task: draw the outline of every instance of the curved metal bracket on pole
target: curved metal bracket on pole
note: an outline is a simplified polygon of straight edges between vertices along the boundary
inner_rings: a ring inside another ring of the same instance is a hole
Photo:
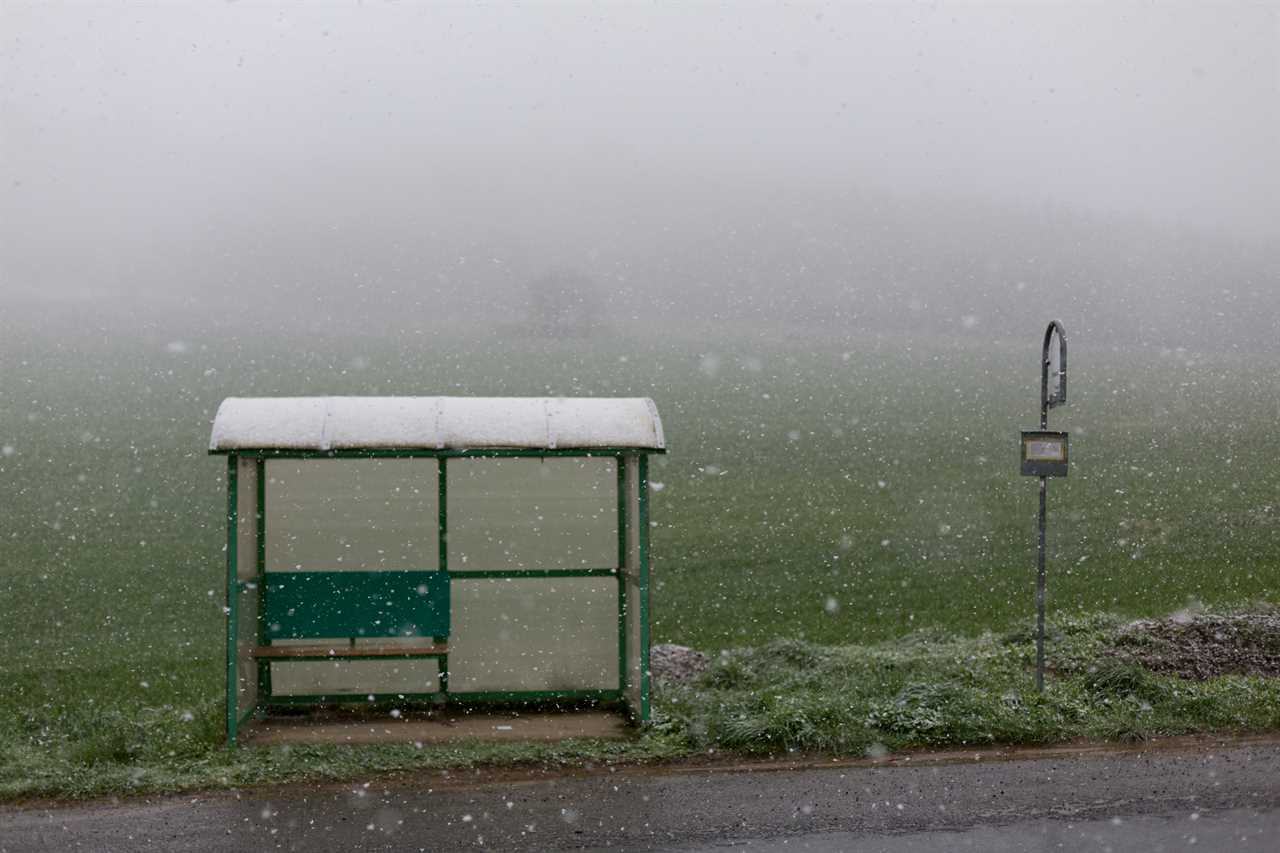
[[[1064,329],[1057,320],[1050,322],[1045,332],[1042,353],[1041,376],[1041,429],[1047,429],[1047,420],[1048,410],[1066,402],[1067,381],[1067,343]],[[1051,348],[1055,332],[1059,343],[1059,359],[1056,390],[1051,396],[1049,392],[1049,369],[1051,365]]]

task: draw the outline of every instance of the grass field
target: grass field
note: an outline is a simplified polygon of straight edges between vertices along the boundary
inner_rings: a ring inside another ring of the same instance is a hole
[[[0,793],[79,792],[287,777],[303,758],[277,756],[224,779],[208,769],[228,761],[217,748],[222,690],[222,463],[204,453],[216,404],[226,395],[387,394],[647,395],[657,400],[672,451],[654,464],[654,638],[712,651],[787,638],[828,645],[873,644],[926,628],[972,637],[1024,623],[1033,608],[1035,482],[1017,475],[1017,430],[1036,426],[1038,341],[1013,345],[892,340],[822,341],[747,331],[711,343],[624,339],[584,346],[395,337],[383,342],[264,337],[251,343],[192,339],[178,345],[155,333],[127,339],[85,336],[55,346],[7,341],[0,353],[0,544]],[[1280,415],[1280,357],[1100,351],[1073,337],[1071,404],[1053,415],[1051,427],[1072,430],[1073,474],[1050,488],[1050,609],[1059,616],[1100,610],[1135,616],[1167,612],[1197,601],[1216,606],[1280,597],[1280,475],[1274,426]],[[373,749],[362,758],[317,756],[314,766],[372,768],[400,764]]]

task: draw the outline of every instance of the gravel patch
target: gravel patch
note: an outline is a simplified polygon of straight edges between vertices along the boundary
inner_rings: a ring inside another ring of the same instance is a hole
[[[1126,625],[1117,635],[1114,647],[1118,656],[1136,662],[1154,672],[1201,680],[1229,674],[1280,677],[1280,610],[1229,615],[1180,613],[1163,619],[1142,619]]]
[[[650,674],[657,682],[685,683],[695,679],[709,668],[710,661],[707,655],[692,648],[673,644],[660,644],[652,647],[650,651]]]

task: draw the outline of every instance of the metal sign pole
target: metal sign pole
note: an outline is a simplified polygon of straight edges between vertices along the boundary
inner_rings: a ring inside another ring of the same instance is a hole
[[[1044,689],[1044,624],[1045,620],[1046,542],[1047,490],[1047,477],[1041,476],[1039,487],[1039,520],[1038,561],[1036,595],[1037,621],[1036,652],[1036,670],[1035,681],[1037,691],[1042,693]]]
[[[1065,333],[1060,323],[1055,320],[1050,323],[1044,335],[1041,364],[1040,429],[1042,434],[1048,434],[1048,409],[1066,402],[1066,380],[1067,354]],[[1046,560],[1047,494],[1048,473],[1042,470],[1039,474],[1039,504],[1036,595],[1037,621],[1035,682],[1037,691],[1042,693],[1044,689],[1044,663]],[[1056,332],[1059,340],[1059,367],[1055,392],[1049,395],[1049,369],[1051,365],[1051,343]],[[1066,441],[1064,436],[1062,446],[1062,461],[1065,470]],[[1026,452],[1024,439],[1024,461]]]

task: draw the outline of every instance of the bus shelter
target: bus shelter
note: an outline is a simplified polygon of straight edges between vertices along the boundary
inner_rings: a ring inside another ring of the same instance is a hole
[[[306,398],[228,398],[218,407],[209,451],[227,458],[226,625],[226,733],[231,744],[247,721],[275,707],[335,703],[617,703],[639,722],[650,719],[649,642],[648,455],[666,452],[661,422],[652,400],[641,398],[310,397]]]

